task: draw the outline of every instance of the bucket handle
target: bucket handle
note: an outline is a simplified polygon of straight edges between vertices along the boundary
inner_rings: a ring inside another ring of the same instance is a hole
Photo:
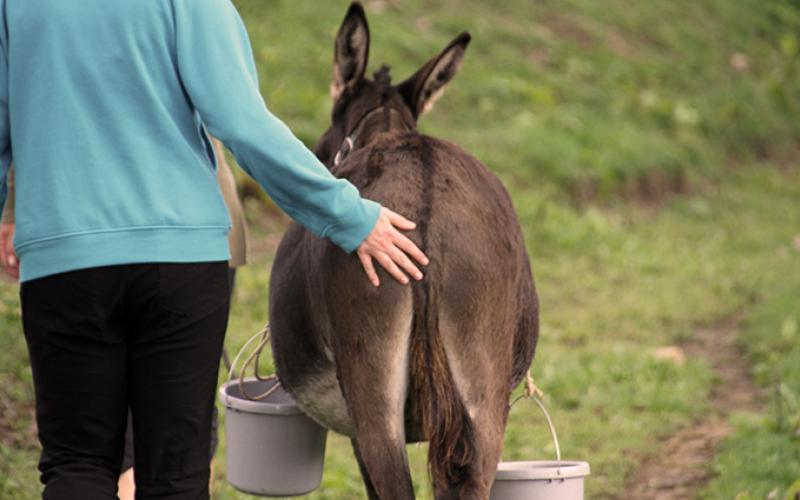
[[[266,398],[275,392],[280,386],[280,381],[276,374],[271,376],[263,377],[258,373],[258,362],[261,353],[266,345],[269,344],[271,337],[269,323],[264,328],[255,334],[244,344],[235,357],[230,366],[226,384],[230,384],[235,375],[235,370],[239,360],[250,344],[260,337],[261,339],[253,351],[244,360],[241,373],[238,378],[240,390],[242,395],[251,400],[261,400]],[[253,369],[256,380],[263,381],[275,380],[275,383],[268,389],[261,394],[254,396],[248,394],[244,382],[245,373],[248,367],[251,363],[255,364]],[[230,397],[227,391],[225,391],[226,399],[226,404]]]
[[[529,370],[526,376],[524,392],[510,403],[509,409],[522,399],[530,399],[535,402],[545,416],[551,436],[553,440],[558,466],[558,474],[561,475],[561,455],[559,443],[555,427],[549,414],[540,398],[544,393],[535,385]]]

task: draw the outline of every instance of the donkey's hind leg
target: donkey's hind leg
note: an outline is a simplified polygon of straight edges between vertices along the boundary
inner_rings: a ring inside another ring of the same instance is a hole
[[[449,463],[441,464],[431,464],[432,469],[442,468],[449,473],[433,475],[436,500],[454,499],[465,500],[484,500],[488,499],[502,450],[503,436],[507,419],[512,363],[513,335],[509,334],[513,329],[503,324],[502,319],[485,314],[467,315],[441,314],[439,324],[440,332],[447,355],[448,365],[461,406],[462,416],[461,436],[450,441]],[[435,450],[431,457],[444,456]]]
[[[406,441],[404,415],[408,381],[408,346],[411,323],[410,305],[404,308],[402,300],[395,308],[349,324],[349,330],[336,338],[335,352],[342,354],[342,362],[337,364],[340,382],[352,421],[355,435],[353,443],[370,499],[397,500],[413,499],[414,495],[405,446]]]
[[[456,477],[449,476],[449,479],[438,476],[433,477],[435,496],[436,500],[487,500],[495,477],[497,465],[500,458],[506,414],[503,408],[497,407],[497,411],[484,411],[475,418],[464,416],[470,422],[468,435],[463,436],[459,447],[468,447],[469,463],[460,465],[460,474]],[[500,403],[505,405],[505,400]]]
[[[507,415],[505,399],[496,403],[497,412],[487,412],[479,416],[473,423],[475,432],[474,436],[477,453],[474,461],[470,480],[464,485],[458,498],[463,499],[485,500],[489,498],[490,491],[495,478],[498,463],[501,457],[503,437]]]
[[[379,500],[377,493],[361,456],[358,445],[355,439],[351,439],[351,442],[355,457],[357,461],[362,478],[366,488],[369,500]]]
[[[352,441],[354,449],[370,499],[397,500],[413,499],[414,495],[405,446],[405,437],[403,415],[403,403],[405,399],[405,390],[394,392],[388,385],[382,374],[378,372],[379,368],[375,366],[374,379],[355,381],[347,369],[342,369],[342,386],[350,386],[345,392],[354,426],[355,437]],[[365,367],[365,361],[356,358],[349,361],[357,366]]]

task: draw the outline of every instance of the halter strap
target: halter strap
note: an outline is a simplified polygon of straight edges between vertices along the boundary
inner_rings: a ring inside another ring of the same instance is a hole
[[[392,112],[398,113],[400,112],[386,105],[380,105],[372,109],[362,116],[350,132],[343,141],[334,159],[334,165],[337,165],[346,159],[353,150],[364,125],[371,117],[382,111],[384,119],[384,129],[388,132],[390,125],[390,116]],[[406,131],[410,131],[414,129],[403,120],[402,122]]]

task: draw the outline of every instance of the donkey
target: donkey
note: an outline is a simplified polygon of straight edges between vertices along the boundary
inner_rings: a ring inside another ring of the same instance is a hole
[[[369,31],[363,7],[353,2],[345,16],[335,41],[332,123],[314,150],[335,175],[350,180],[366,198],[374,199],[418,223],[409,237],[431,258],[424,280],[403,286],[383,274],[381,287],[374,287],[360,268],[359,260],[293,223],[288,229],[275,256],[270,287],[272,346],[279,379],[305,412],[323,426],[350,437],[369,498],[391,500],[415,498],[404,444],[429,440],[429,468],[437,499],[487,499],[494,479],[507,419],[509,394],[530,367],[538,335],[538,301],[520,227],[507,191],[486,167],[456,145],[417,132],[417,120],[457,72],[471,36],[464,32],[405,82],[392,86],[388,67],[384,66],[371,79],[365,78],[369,46]]]

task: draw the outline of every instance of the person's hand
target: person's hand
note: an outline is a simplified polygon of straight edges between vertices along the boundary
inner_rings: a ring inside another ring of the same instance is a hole
[[[380,282],[373,264],[373,258],[401,284],[408,284],[409,280],[405,273],[409,274],[417,280],[423,279],[423,275],[408,256],[412,257],[420,264],[427,265],[429,260],[419,248],[409,239],[397,230],[413,230],[417,225],[402,216],[382,206],[380,215],[376,224],[372,231],[358,248],[357,254],[367,275],[374,286],[379,286]]]
[[[13,239],[15,231],[15,223],[2,223],[0,226],[0,257],[2,260],[3,267],[8,274],[15,279],[19,279],[19,261],[15,253],[13,246]]]

